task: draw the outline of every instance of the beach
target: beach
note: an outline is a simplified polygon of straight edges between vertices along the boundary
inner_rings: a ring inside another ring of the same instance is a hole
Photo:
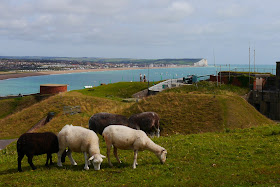
[[[147,67],[123,68],[115,68],[97,69],[85,69],[71,70],[53,71],[44,71],[26,72],[0,72],[0,80],[2,80],[14,78],[19,78],[33,76],[51,75],[54,74],[63,74],[76,73],[89,72],[108,71],[128,70],[145,69],[154,69],[171,68],[190,67],[195,67],[193,66],[187,66],[181,65],[183,66],[169,67]]]
[[[54,71],[46,71],[28,72],[1,72],[0,75],[0,80],[2,80],[14,78],[19,78],[33,76],[49,75],[54,74],[63,74],[74,73],[89,72],[106,71],[111,71],[124,70],[141,69],[148,69],[146,68],[109,68],[105,69],[86,69],[72,70]],[[158,66],[157,68],[159,68]]]

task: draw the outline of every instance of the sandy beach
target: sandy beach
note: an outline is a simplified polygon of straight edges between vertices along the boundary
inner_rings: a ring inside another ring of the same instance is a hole
[[[33,76],[49,75],[54,74],[61,74],[74,73],[89,72],[106,71],[111,71],[124,70],[141,69],[148,69],[146,68],[112,68],[108,69],[83,69],[75,70],[57,71],[50,71],[32,72],[4,72],[0,73],[0,80],[3,80],[13,78],[19,78]]]
[[[0,80],[3,80],[13,78],[19,78],[33,76],[49,75],[54,74],[62,74],[75,73],[88,72],[107,71],[113,71],[124,70],[143,69],[148,69],[147,67],[142,67],[140,68],[116,68],[98,69],[84,69],[74,70],[56,71],[51,71],[25,72],[0,72]],[[192,66],[179,66],[175,67],[150,67],[149,69],[154,69],[169,68],[188,67],[194,67]]]

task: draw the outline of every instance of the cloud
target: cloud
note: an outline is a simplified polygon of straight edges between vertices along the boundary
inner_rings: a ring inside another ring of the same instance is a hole
[[[30,45],[29,51],[47,51],[56,52],[54,48],[64,49],[59,51],[65,56],[67,51],[71,51],[70,56],[74,53],[85,55],[86,50],[89,55],[92,48],[103,54],[95,56],[103,56],[120,53],[120,57],[125,57],[133,54],[145,57],[155,53],[155,56],[186,56],[186,50],[203,58],[203,51],[209,50],[212,56],[213,46],[217,46],[218,49],[223,50],[225,45],[234,48],[239,48],[244,45],[248,45],[249,41],[260,41],[265,45],[280,43],[278,35],[280,26],[277,15],[280,3],[275,0],[270,0],[269,3],[264,3],[260,0],[251,1],[251,0],[167,0],[108,0],[104,1],[94,0],[0,0],[0,39],[1,45],[6,47],[1,52],[13,51],[15,45],[21,46]],[[15,53],[21,52],[19,48]]]
[[[217,11],[218,15],[224,17],[228,18],[243,17],[247,15],[250,11],[249,7],[243,6],[239,4],[228,4],[230,5],[225,5],[227,6],[220,9]]]

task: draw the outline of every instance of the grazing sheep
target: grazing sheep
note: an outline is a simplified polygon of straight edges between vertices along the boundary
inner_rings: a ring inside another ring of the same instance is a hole
[[[50,164],[53,164],[52,159],[52,153],[57,153],[59,149],[58,140],[57,136],[54,133],[50,132],[47,132],[43,133],[25,133],[20,136],[17,142],[18,163],[18,171],[22,171],[21,165],[21,161],[25,154],[28,158],[28,162],[33,170],[37,169],[36,168],[33,163],[32,160],[33,156],[36,155],[47,154],[46,166],[48,166],[48,160],[50,160]]]
[[[160,119],[157,113],[153,112],[144,112],[142,113],[132,115],[129,119],[129,124],[128,126],[134,129],[141,130],[142,130],[148,134],[149,134],[153,135],[155,131],[158,138],[160,135],[159,123],[159,119]]]
[[[128,119],[124,116],[116,114],[106,113],[97,113],[93,115],[92,115],[90,119],[89,120],[89,129],[90,129],[99,134],[102,135],[103,131],[107,126],[112,125],[123,125],[128,126]]]
[[[58,160],[57,164],[58,166],[62,166],[61,159],[63,151],[68,147],[67,156],[68,156],[70,160],[72,165],[77,165],[77,164],[73,158],[71,153],[72,151],[77,152],[83,152],[84,154],[85,160],[85,164],[84,169],[87,170],[89,169],[88,165],[89,165],[88,161],[92,161],[94,166],[95,171],[100,169],[101,161],[106,157],[100,154],[99,143],[99,139],[95,132],[94,132],[90,130],[79,126],[65,125],[62,129],[58,134],[59,147],[58,156]],[[88,159],[87,153],[91,157]]]
[[[134,150],[134,156],[133,169],[135,169],[137,164],[137,157],[138,151],[148,150],[154,152],[161,162],[163,164],[166,160],[166,156],[167,152],[166,149],[154,143],[146,134],[146,133],[141,130],[136,130],[125,126],[117,125],[110,125],[104,129],[103,134],[107,147],[107,152],[108,162],[111,167],[113,165],[112,164],[110,160],[110,151],[112,144],[114,148],[114,154],[118,162],[121,163],[121,162],[118,157],[117,152],[117,148],[127,150],[131,149]]]

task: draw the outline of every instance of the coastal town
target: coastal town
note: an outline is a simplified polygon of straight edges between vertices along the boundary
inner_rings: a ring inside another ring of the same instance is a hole
[[[0,71],[12,71],[25,72],[56,71],[82,70],[97,69],[123,68],[142,68],[165,67],[200,66],[207,66],[207,59],[158,59],[154,60],[118,59],[113,59],[91,58],[79,58],[81,59],[73,58],[45,58],[41,57],[33,58],[22,57],[14,58],[4,57],[0,57]]]

